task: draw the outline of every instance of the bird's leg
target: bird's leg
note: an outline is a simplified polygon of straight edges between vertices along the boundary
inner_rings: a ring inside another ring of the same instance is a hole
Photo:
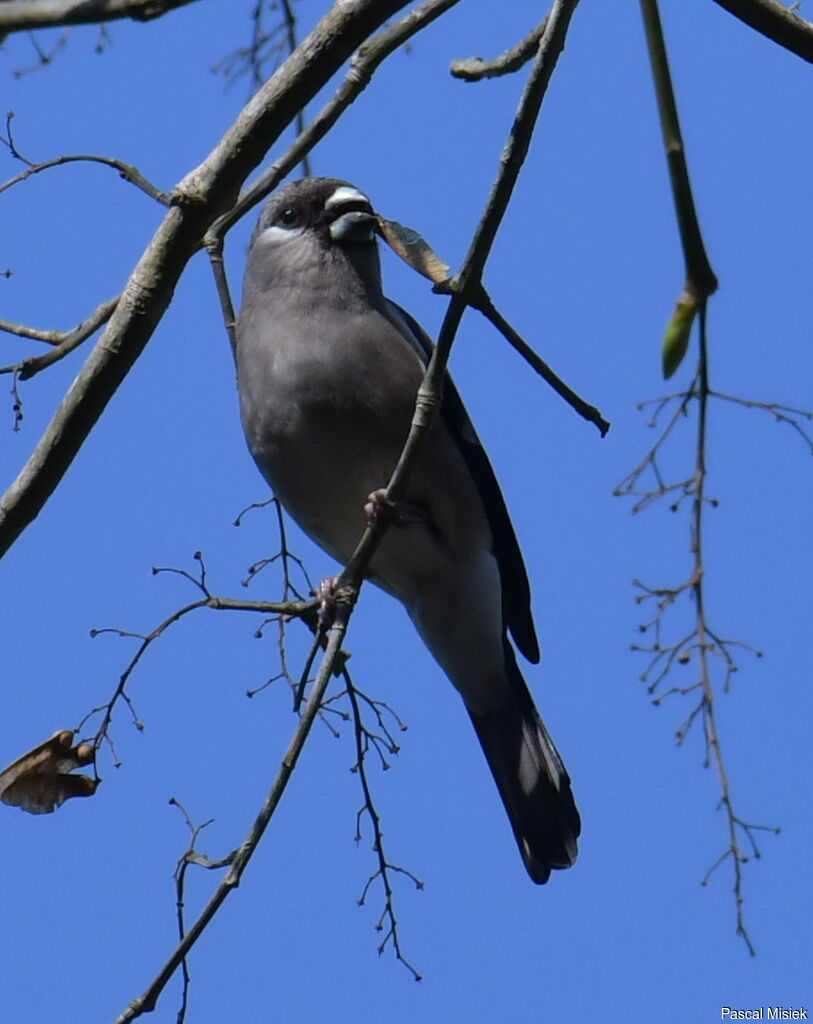
[[[387,497],[385,488],[380,488],[370,494],[364,508],[369,526],[374,529],[385,523],[392,526],[403,528],[423,522],[427,519],[427,512],[418,505],[409,502],[401,501],[393,502]]]
[[[332,625],[336,609],[335,591],[339,576],[329,576],[322,579],[315,589],[314,594],[319,601],[318,622],[320,632],[324,633]]]
[[[318,601],[316,642],[324,647],[324,636],[333,623],[336,611],[335,592],[339,576],[330,576],[322,579],[313,592]],[[308,672],[317,648],[314,646],[311,657],[301,678],[294,697],[294,711],[298,713],[303,700],[307,683]]]

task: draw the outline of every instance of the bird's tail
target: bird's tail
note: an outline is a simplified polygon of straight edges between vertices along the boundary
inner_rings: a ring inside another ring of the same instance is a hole
[[[570,780],[559,754],[541,719],[518,667],[513,652],[506,642],[506,668],[511,678],[514,699],[498,710],[479,715],[470,712],[473,724],[497,785],[527,870],[534,883],[543,884],[549,879],[551,869],[568,868],[577,857],[577,841],[581,828],[580,818],[571,792]]]

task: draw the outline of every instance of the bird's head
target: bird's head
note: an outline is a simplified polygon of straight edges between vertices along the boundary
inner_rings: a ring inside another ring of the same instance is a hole
[[[265,205],[252,237],[249,252],[249,263],[266,284],[279,279],[298,279],[302,285],[302,275],[350,271],[358,275],[367,287],[380,288],[377,249],[375,235],[378,223],[369,198],[349,182],[331,178],[306,178],[289,183],[273,195]]]

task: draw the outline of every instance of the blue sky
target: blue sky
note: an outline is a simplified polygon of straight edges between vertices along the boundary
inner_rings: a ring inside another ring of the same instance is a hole
[[[584,824],[579,863],[539,889],[528,881],[466,714],[395,603],[366,587],[348,639],[356,685],[392,705],[409,725],[391,771],[370,771],[390,858],[424,880],[425,891],[398,883],[397,910],[403,952],[425,977],[418,986],[390,954],[376,956],[379,890],[360,909],[355,902],[374,866],[369,835],[353,843],[360,794],[349,727],[338,740],[317,725],[281,807],[240,886],[192,953],[189,1020],[201,1024],[244,1019],[339,1021],[370,1015],[400,1022],[537,1021],[719,1021],[721,1006],[811,1005],[811,946],[810,577],[810,450],[794,432],[760,412],[714,404],[709,418],[709,491],[721,504],[707,515],[707,606],[715,630],[764,650],[761,661],[743,655],[732,691],[718,702],[721,732],[737,810],[745,820],[782,826],[745,870],[746,920],[758,957],[735,936],[730,868],[697,883],[727,844],[714,773],[704,770],[700,732],[677,749],[673,735],[691,706],[675,697],[656,710],[643,692],[632,578],[663,587],[688,574],[688,519],[661,506],[637,517],[611,492],[653,440],[636,403],[689,383],[695,350],[667,388],[659,377],[659,337],[684,280],[637,5],[615,2],[580,6],[513,203],[486,270],[494,302],[560,374],[613,422],[605,441],[537,380],[476,313],[467,314],[451,361],[454,375],[499,476],[527,561],[544,661],[525,674],[569,767]],[[267,494],[242,441],[230,356],[207,264],[201,255],[188,266],[168,315],[49,504],[1,563],[3,763],[107,700],[134,649],[130,641],[88,633],[105,625],[145,632],[196,595],[179,577],[151,576],[152,565],[193,568],[192,553],[203,551],[213,592],[240,597],[246,566],[275,550],[274,517],[258,511],[233,528],[239,509]],[[101,752],[99,794],[40,819],[0,807],[5,889],[0,1020],[113,1019],[156,973],[175,943],[173,868],[188,839],[173,796],[206,828],[199,848],[219,857],[240,842],[273,777],[294,726],[288,692],[278,685],[247,701],[244,693],[277,671],[274,632],[255,640],[256,618],[204,611],[173,629],[150,651],[129,687],[144,731],[119,712],[113,727],[121,768]],[[709,312],[712,382],[720,391],[811,408],[810,195],[809,67],[742,26],[709,0],[686,0],[663,11],[701,221],[721,288]],[[167,190],[212,149],[246,100],[246,83],[229,86],[210,67],[249,38],[248,3],[208,0],[146,25],[113,24],[106,53],[94,54],[95,29],[76,30],[52,67],[18,79],[11,72],[32,61],[26,39],[9,40],[1,54],[3,110],[14,110],[17,146],[34,161],[82,151],[120,157]],[[355,181],[387,216],[418,228],[453,267],[461,262],[491,182],[525,77],[467,86],[448,77],[450,59],[506,49],[540,17],[537,4],[463,3],[390,61],[313,157],[316,172]],[[119,290],[161,218],[161,209],[103,167],[69,166],[35,177],[2,196],[2,317],[43,327],[70,327]],[[12,480],[86,355],[82,350],[25,385],[23,430],[13,434],[10,397],[0,454],[4,481]],[[446,305],[391,254],[383,255],[388,292],[434,332]],[[253,215],[229,236],[226,265],[237,294]],[[684,424],[667,461],[677,476],[692,467],[693,422]],[[334,566],[291,526],[290,541],[317,579]],[[216,877],[194,871],[187,895],[190,914],[206,900]],[[174,1021],[180,993],[173,982],[152,1019]],[[3,365],[40,349],[4,336]],[[248,594],[274,600],[278,583],[266,574]],[[307,27],[325,6],[304,1],[297,9]],[[1,152],[3,181],[21,168]]]

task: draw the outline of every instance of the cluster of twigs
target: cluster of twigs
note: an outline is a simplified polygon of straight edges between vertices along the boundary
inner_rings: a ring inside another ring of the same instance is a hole
[[[210,822],[196,827],[180,801],[173,797],[170,802],[181,809],[191,834],[190,843],[176,865],[175,878],[179,945],[150,987],[118,1019],[130,1020],[154,1007],[162,989],[177,969],[181,971],[182,991],[178,1020],[185,1020],[190,980],[188,952],[221,904],[237,885],[287,784],[312,722],[319,715],[335,735],[340,735],[327,716],[336,714],[343,722],[352,721],[355,740],[355,759],[351,770],[359,776],[363,802],[356,818],[356,841],[361,842],[365,815],[371,823],[376,866],[366,881],[358,904],[363,905],[375,883],[382,885],[383,905],[375,928],[383,933],[378,953],[390,948],[417,981],[421,976],[403,954],[394,903],[394,875],[406,877],[420,890],[424,884],[409,870],[387,859],[366,760],[370,751],[374,751],[383,770],[390,768],[389,758],[399,752],[393,729],[406,730],[405,724],[388,705],[369,696],[355,686],[346,665],[346,655],[336,649],[336,664],[345,688],[329,697],[324,694],[330,675],[323,670],[318,675],[323,681],[307,698],[287,755],[252,828],[239,847],[222,858],[211,859],[196,848],[200,833]],[[277,554],[250,567],[245,584],[270,565],[277,564],[281,571],[283,598],[280,602],[252,601],[215,596],[210,589],[203,554],[195,552],[196,571],[171,567],[154,568],[153,573],[179,575],[201,593],[201,598],[174,611],[148,633],[142,634],[116,627],[92,630],[93,637],[107,634],[140,641],[109,699],[87,713],[75,730],[81,734],[91,720],[97,722],[90,740],[97,749],[106,744],[116,767],[120,764],[111,732],[116,710],[122,703],[128,710],[135,728],[144,728],[127,687],[148,649],[182,618],[201,609],[259,614],[265,619],[254,635],[261,636],[263,627],[272,621],[278,625],[278,648],[282,672],[247,695],[251,697],[277,679],[286,679],[294,695],[314,681],[307,676],[315,651],[326,644],[319,630],[318,601],[302,597],[290,571],[301,568],[301,560],[289,550],[280,516],[280,545]],[[185,890],[188,868],[194,864],[209,870],[230,869],[199,918],[189,928],[185,916]],[[285,627],[293,618],[303,621],[314,635],[313,648],[301,678],[297,680],[287,670]],[[348,701],[350,711],[340,709],[341,701]],[[371,725],[365,720],[364,709],[372,716]],[[272,501],[279,517],[279,504]]]
[[[727,845],[701,880],[705,886],[716,869],[729,860],[732,866],[737,932],[753,956],[755,949],[744,919],[743,867],[751,857],[760,857],[757,835],[761,830],[778,834],[779,828],[747,822],[735,809],[729,775],[721,742],[716,709],[718,687],[713,665],[722,667],[722,693],[729,690],[733,673],[739,669],[733,653],[739,648],[761,658],[761,653],[742,641],[725,638],[710,627],[707,615],[704,528],[706,510],[718,503],[707,494],[707,418],[710,401],[714,398],[769,412],[777,421],[787,423],[799,432],[813,452],[813,442],[803,423],[813,418],[812,413],[774,403],[751,401],[714,391],[711,387],[706,313],[708,301],[718,284],[707,255],[695,208],[661,25],[656,0],[641,0],[641,4],[684,258],[686,277],[683,294],[698,309],[698,366],[689,388],[643,403],[639,408],[654,407],[648,425],[656,429],[663,415],[669,413],[666,423],[641,461],[616,488],[615,494],[633,498],[635,514],[666,498],[675,512],[685,503],[689,504],[691,571],[683,581],[673,586],[653,587],[635,579],[637,604],[655,606],[652,615],[638,627],[649,643],[634,644],[632,649],[650,657],[641,677],[656,705],[675,695],[692,697],[695,702],[675,733],[681,745],[696,722],[702,722],[706,767],[714,766],[718,780],[719,806],[725,814]],[[661,470],[660,460],[667,444],[691,413],[696,413],[695,456],[692,472],[673,480]],[[694,614],[691,629],[674,641],[666,639],[668,614],[683,597],[690,597]],[[684,685],[666,685],[677,670],[693,664],[694,679]]]

